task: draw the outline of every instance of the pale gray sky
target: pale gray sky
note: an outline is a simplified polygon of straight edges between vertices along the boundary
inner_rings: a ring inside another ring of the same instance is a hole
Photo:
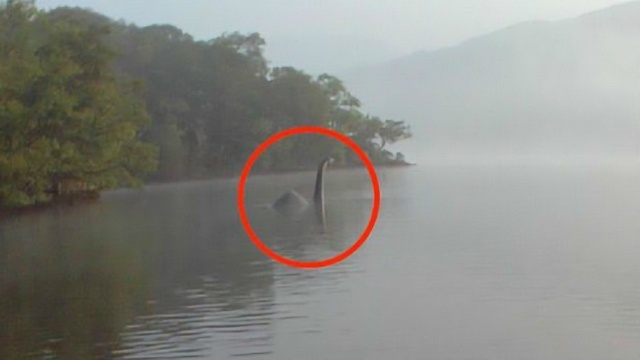
[[[250,32],[257,31],[267,39],[267,55],[277,65],[288,62],[295,66],[317,73],[323,66],[329,71],[337,71],[354,66],[374,63],[421,50],[433,49],[456,44],[468,38],[527,20],[553,20],[575,16],[622,2],[617,0],[353,0],[130,0],[37,0],[37,6],[47,9],[63,5],[90,8],[111,17],[142,25],[157,23],[170,23],[201,39],[208,39],[232,31]]]

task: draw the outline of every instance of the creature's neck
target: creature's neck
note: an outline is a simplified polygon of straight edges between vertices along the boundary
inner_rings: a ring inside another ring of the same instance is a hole
[[[324,204],[324,182],[323,175],[324,177],[324,172],[329,161],[328,158],[320,163],[318,168],[315,187],[314,197],[313,199],[315,204],[321,205]]]

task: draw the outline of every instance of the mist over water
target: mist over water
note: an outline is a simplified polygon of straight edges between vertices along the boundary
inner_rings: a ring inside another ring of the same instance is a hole
[[[632,360],[640,357],[640,85],[640,2],[632,2],[568,20],[527,22],[481,36],[452,47],[415,54],[343,74],[349,89],[363,101],[365,111],[411,124],[414,138],[387,147],[393,152],[401,151],[417,166],[377,168],[381,189],[381,209],[374,231],[358,252],[334,266],[310,271],[287,267],[264,255],[249,239],[237,214],[237,179],[217,179],[148,186],[141,190],[119,190],[105,193],[99,202],[50,208],[0,221],[0,359],[44,358],[79,359],[266,359],[349,360],[354,359]],[[253,229],[267,247],[288,259],[314,261],[330,258],[350,247],[363,231],[371,214],[373,194],[365,169],[329,169],[326,175],[326,218],[321,223],[312,208],[292,217],[275,212],[270,205],[285,191],[293,189],[311,201],[316,173],[309,171],[251,176],[247,182],[245,207]],[[362,49],[354,46],[339,60],[309,62],[316,73],[325,64],[337,69],[357,59]],[[375,39],[345,37],[342,43],[373,47],[381,43]],[[363,64],[385,58],[393,49],[379,48]],[[278,44],[281,55],[298,39],[296,35]],[[299,58],[314,56],[311,50]]]
[[[70,208],[53,209],[26,217],[3,220],[0,224],[0,288],[4,295],[0,302],[0,319],[15,326],[0,329],[1,358],[18,358],[31,354],[132,359],[151,358],[355,359],[422,358],[542,359],[637,359],[640,355],[639,255],[640,173],[639,167],[604,164],[575,167],[527,163],[480,164],[441,162],[400,169],[377,169],[382,189],[382,208],[373,235],[355,255],[335,266],[314,271],[294,269],[275,263],[256,249],[242,230],[235,210],[236,180],[219,180],[147,187],[144,191],[120,191],[106,194],[101,202]],[[277,216],[266,206],[285,189],[294,188],[309,197],[313,172],[252,177],[247,185],[247,209],[253,225],[265,242],[286,256],[299,259],[322,259],[341,251],[361,232],[371,209],[371,188],[364,170],[334,170],[327,173],[327,227],[324,233]]]
[[[637,65],[640,60],[640,21],[640,2],[630,2],[571,19],[548,22],[541,21],[522,23],[475,38],[453,47],[406,56],[378,66],[345,74],[346,83],[361,99],[366,110],[386,117],[405,120],[412,125],[414,143],[397,145],[415,157],[446,155],[514,156],[543,158],[618,157],[640,156],[639,108],[636,101],[640,96],[640,71]]]

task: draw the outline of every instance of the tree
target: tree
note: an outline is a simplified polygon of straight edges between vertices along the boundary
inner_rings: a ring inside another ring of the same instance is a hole
[[[411,133],[409,127],[403,121],[387,120],[383,121],[377,117],[366,116],[356,123],[352,138],[367,152],[374,162],[385,163],[395,159],[393,154],[386,150],[385,146],[404,139],[411,138]]]
[[[113,75],[110,64],[115,52],[103,42],[108,30],[104,27],[87,25],[72,18],[51,19],[36,11],[31,2],[12,1],[0,10],[0,18],[12,20],[1,24],[5,27],[0,43],[3,58],[8,59],[0,69],[0,117],[1,136],[0,143],[0,206],[21,206],[49,200],[51,192],[59,192],[70,183],[70,191],[87,190],[97,191],[123,184],[134,185],[140,184],[142,176],[155,168],[155,150],[153,146],[140,141],[140,132],[149,122],[140,95],[141,87],[134,82],[121,80]]]
[[[0,205],[17,206],[45,200],[49,197],[41,191],[47,186],[47,167],[46,160],[47,144],[29,139],[25,135],[35,130],[37,124],[31,116],[28,102],[30,95],[31,79],[39,74],[38,65],[29,42],[34,37],[33,19],[39,14],[31,1],[10,1],[0,7],[0,76]]]
[[[268,73],[269,69],[266,60],[263,55],[263,47],[266,43],[264,39],[257,33],[252,33],[247,36],[237,32],[229,34],[225,34],[209,42],[214,46],[232,48],[237,54],[242,55],[251,66],[253,69],[253,76],[264,78]]]
[[[172,180],[208,176],[237,170],[259,143],[277,131],[299,125],[323,126],[339,131],[356,140],[375,162],[382,163],[394,157],[384,146],[411,136],[409,128],[403,121],[383,120],[362,113],[360,101],[335,76],[323,74],[315,78],[294,67],[270,68],[264,55],[265,40],[258,34],[229,33],[208,41],[195,41],[190,35],[171,25],[136,26],[114,21],[98,13],[77,8],[60,8],[47,12],[38,11],[30,0],[12,0],[0,6],[0,167],[0,206],[17,206],[49,201],[50,193],[88,189],[96,191],[122,185],[136,185],[158,166],[153,180]],[[259,164],[265,170],[293,167],[314,167],[318,158],[331,154],[345,163],[358,162],[342,145],[325,137],[309,135],[278,144]]]
[[[398,141],[412,137],[409,126],[403,121],[385,120],[384,124],[378,129],[377,134],[381,142],[380,147],[382,150],[388,144],[392,144]]]
[[[116,53],[103,41],[109,30],[103,26],[94,26],[79,22],[72,18],[51,21],[50,30],[44,44],[35,51],[44,74],[36,80],[35,89],[39,95],[34,108],[40,110],[38,115],[46,136],[52,144],[51,172],[50,176],[54,185],[65,179],[76,179],[98,190],[112,188],[118,185],[139,185],[142,177],[156,168],[156,149],[151,145],[140,141],[140,133],[150,122],[141,97],[142,86],[136,82],[116,78],[111,69],[111,63]]]
[[[361,106],[360,100],[355,97],[347,90],[342,81],[334,76],[325,73],[318,76],[316,82],[324,89],[325,93],[329,98],[334,108],[351,109],[355,109]]]
[[[327,95],[324,88],[319,84],[309,75],[299,70],[292,67],[278,67],[272,69],[270,76],[270,90],[273,94],[272,102],[273,100],[272,108],[275,116],[281,124],[282,127],[286,127],[298,125],[305,125],[328,126],[327,120],[330,116],[332,108],[331,100]]]

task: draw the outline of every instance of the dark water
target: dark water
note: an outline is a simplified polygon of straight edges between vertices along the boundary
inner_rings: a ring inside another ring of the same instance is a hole
[[[235,359],[640,359],[640,171],[636,165],[591,166],[431,166],[380,170],[382,205],[379,220],[370,239],[355,255],[335,266],[318,270],[299,270],[275,263],[255,248],[243,231],[236,212],[234,179],[147,187],[144,191],[120,191],[106,194],[100,203],[48,210],[43,213],[3,220],[0,224],[0,359],[85,359],[89,358],[156,359],[160,358]],[[330,171],[327,177],[327,216],[324,229],[311,213],[292,219],[275,214],[266,205],[291,186],[309,198],[312,188],[313,173],[255,177],[247,185],[247,211],[255,230],[270,247],[286,257],[301,260],[325,259],[349,247],[366,225],[371,207],[371,189],[365,171]]]

